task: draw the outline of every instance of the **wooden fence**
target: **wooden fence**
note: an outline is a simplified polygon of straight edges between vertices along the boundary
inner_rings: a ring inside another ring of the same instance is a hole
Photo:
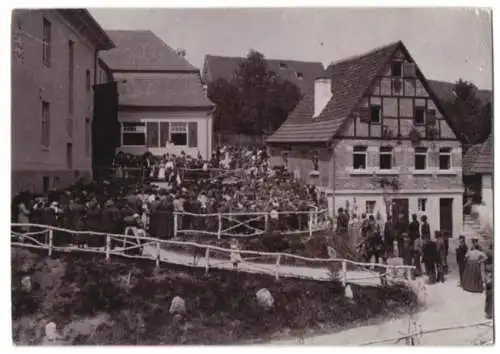
[[[487,327],[491,329],[491,340],[489,340],[484,343],[469,343],[472,344],[483,344],[490,345],[494,343],[493,336],[493,320],[483,321],[474,323],[464,324],[455,325],[431,329],[415,331],[411,333],[407,334],[399,335],[392,337],[381,339],[371,341],[360,344],[362,346],[381,344],[401,344],[404,340],[404,344],[412,346],[420,344],[418,338],[427,334],[443,332],[448,331],[468,328],[481,327]]]
[[[174,237],[182,235],[199,235],[216,236],[219,240],[221,237],[244,238],[249,238],[264,235],[267,231],[278,230],[281,234],[290,235],[308,234],[311,238],[314,232],[323,231],[331,229],[331,224],[328,217],[328,210],[318,210],[318,208],[312,208],[308,211],[288,211],[276,212],[277,219],[272,219],[270,212],[242,212],[199,214],[184,212],[175,212],[173,222],[173,233]],[[287,224],[286,219],[294,218],[291,222]]]
[[[52,256],[53,252],[86,252],[104,255],[107,261],[112,256],[117,256],[134,259],[149,259],[155,261],[157,267],[162,263],[176,263],[168,259],[180,253],[172,252],[169,256],[161,257],[165,246],[169,247],[189,249],[196,254],[203,254],[205,261],[205,273],[208,273],[210,268],[221,268],[221,259],[228,268],[227,259],[236,253],[241,257],[244,263],[252,258],[271,258],[275,260],[271,267],[263,267],[265,263],[253,262],[251,267],[247,271],[252,272],[273,274],[277,280],[281,276],[318,279],[316,275],[311,275],[309,267],[296,267],[286,266],[289,270],[281,269],[281,260],[286,257],[305,261],[312,265],[317,264],[337,264],[339,271],[338,277],[345,286],[350,281],[348,273],[348,266],[365,271],[364,278],[356,277],[355,281],[367,279],[379,279],[384,285],[389,280],[400,279],[415,267],[401,265],[395,266],[380,264],[355,262],[347,259],[325,258],[311,258],[285,253],[277,253],[243,250],[233,250],[216,246],[191,242],[158,239],[149,237],[118,234],[109,234],[90,231],[72,230],[46,225],[12,223],[11,242],[12,246],[47,250],[49,256]],[[76,244],[82,243],[82,237],[89,243],[98,240],[102,246],[94,247],[77,247]],[[68,244],[61,245],[57,238],[70,237]],[[382,268],[383,272],[372,272],[368,270],[374,267]],[[144,252],[147,246],[150,250],[149,255]],[[189,265],[184,259],[180,264]],[[192,266],[199,266],[193,262]]]

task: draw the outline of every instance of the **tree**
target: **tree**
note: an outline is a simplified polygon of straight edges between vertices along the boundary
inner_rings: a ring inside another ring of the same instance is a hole
[[[215,130],[248,135],[259,135],[272,133],[282,124],[289,114],[301,99],[300,91],[295,84],[280,78],[273,72],[269,70],[264,57],[261,53],[252,50],[235,71],[233,80],[230,82],[220,79],[208,85],[208,97],[216,104],[215,123]]]
[[[483,105],[477,94],[478,89],[475,85],[469,82],[459,79],[454,88],[455,98],[449,102],[445,102],[445,107],[449,114],[454,118],[455,126],[461,140],[466,144],[475,144],[482,143],[488,137],[491,132],[492,125],[491,104]]]

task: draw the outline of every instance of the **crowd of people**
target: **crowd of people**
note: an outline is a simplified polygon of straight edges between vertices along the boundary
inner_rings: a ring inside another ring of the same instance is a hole
[[[246,222],[250,219],[255,219],[255,215],[233,217],[242,223],[231,229],[231,233],[253,233],[256,229],[265,231],[298,229],[307,230],[309,211],[327,207],[326,198],[313,187],[305,185],[283,169],[270,169],[266,152],[262,149],[224,148],[216,151],[210,161],[184,155],[167,155],[160,158],[151,156],[131,157],[125,154],[118,154],[115,163],[119,168],[130,167],[145,169],[148,176],[154,171],[165,168],[165,178],[161,187],[156,184],[157,180],[142,180],[126,178],[118,172],[113,180],[101,181],[89,184],[78,183],[63,191],[54,191],[46,195],[33,195],[23,192],[13,200],[13,215],[16,222],[52,225],[74,230],[98,231],[106,233],[123,234],[126,230],[143,231],[156,238],[172,238],[175,230],[206,230],[215,232],[233,225],[228,218],[223,218],[221,226],[216,215],[212,217],[207,214],[252,213],[265,213],[269,215],[267,225],[263,219]],[[187,168],[193,169],[201,166],[201,170],[215,166],[229,172],[239,168],[240,172],[232,177],[225,174],[213,177],[189,179],[185,176],[181,177],[181,170]],[[88,245],[99,247],[95,237]],[[55,242],[65,242],[65,237],[60,235]],[[174,211],[180,215],[174,223]],[[288,213],[300,211],[305,213]]]

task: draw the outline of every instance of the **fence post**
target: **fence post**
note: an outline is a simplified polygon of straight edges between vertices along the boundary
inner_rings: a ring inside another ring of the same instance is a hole
[[[106,246],[105,250],[106,256],[106,260],[109,260],[110,258],[111,239],[110,235],[108,233],[106,236]]]
[[[264,232],[267,233],[268,227],[268,217],[269,217],[268,213],[265,213],[264,218],[265,216],[265,219]]]
[[[280,264],[281,254],[278,254],[276,261],[276,271],[275,275],[277,280],[279,279],[279,268]]]
[[[347,264],[345,260],[343,261],[342,262],[342,284],[345,288],[346,285],[347,277]]]
[[[219,240],[221,238],[222,226],[222,215],[220,212],[218,215],[218,232],[217,236]]]
[[[178,215],[175,211],[174,213],[173,228],[174,239],[178,238],[177,237],[178,229]]]
[[[209,271],[209,264],[210,254],[210,250],[207,246],[206,251],[206,260],[205,271],[205,275],[207,275]]]
[[[309,211],[309,220],[308,225],[309,223],[308,227],[309,225],[309,237],[312,237],[312,211]]]
[[[156,244],[156,267],[159,267],[160,265],[160,242],[157,241]]]
[[[48,252],[49,258],[52,254],[53,248],[53,231],[51,228],[49,231],[49,246],[48,244],[49,248]]]

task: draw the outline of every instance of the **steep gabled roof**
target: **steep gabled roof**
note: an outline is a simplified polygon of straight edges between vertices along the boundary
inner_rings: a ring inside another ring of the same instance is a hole
[[[118,83],[119,103],[120,106],[137,107],[160,107],[164,108],[168,107],[183,108],[209,108],[214,105],[206,96],[203,89],[200,78],[198,73],[164,73],[160,74],[154,73],[115,73],[115,78]]]
[[[397,49],[402,46],[402,42],[395,42],[362,55],[337,62],[330,65],[326,71],[326,76],[332,79],[332,97],[318,117],[313,119],[314,100],[313,93],[306,95],[283,124],[267,141],[272,143],[287,142],[329,142],[359,103],[376,78],[384,68]]]
[[[463,158],[463,163],[462,161],[464,175],[482,174],[492,174],[494,167],[493,151],[494,149],[493,137],[491,134],[486,141],[481,144],[474,145],[468,149]]]
[[[151,31],[136,31],[115,30],[111,31],[106,31],[116,45],[116,48],[100,54],[100,56],[104,61],[114,72],[121,71],[144,71],[175,72],[199,72],[199,69],[190,64],[186,59],[178,55],[176,51],[171,48]]]
[[[315,78],[324,76],[324,69],[321,62],[311,62],[276,59],[265,59],[269,70],[275,72],[278,76],[295,84],[300,89],[303,94],[312,90]],[[241,57],[233,57],[206,55],[204,64],[203,77],[204,82],[214,81],[220,78],[226,79],[228,81],[232,80],[237,69],[240,64],[245,58]]]

